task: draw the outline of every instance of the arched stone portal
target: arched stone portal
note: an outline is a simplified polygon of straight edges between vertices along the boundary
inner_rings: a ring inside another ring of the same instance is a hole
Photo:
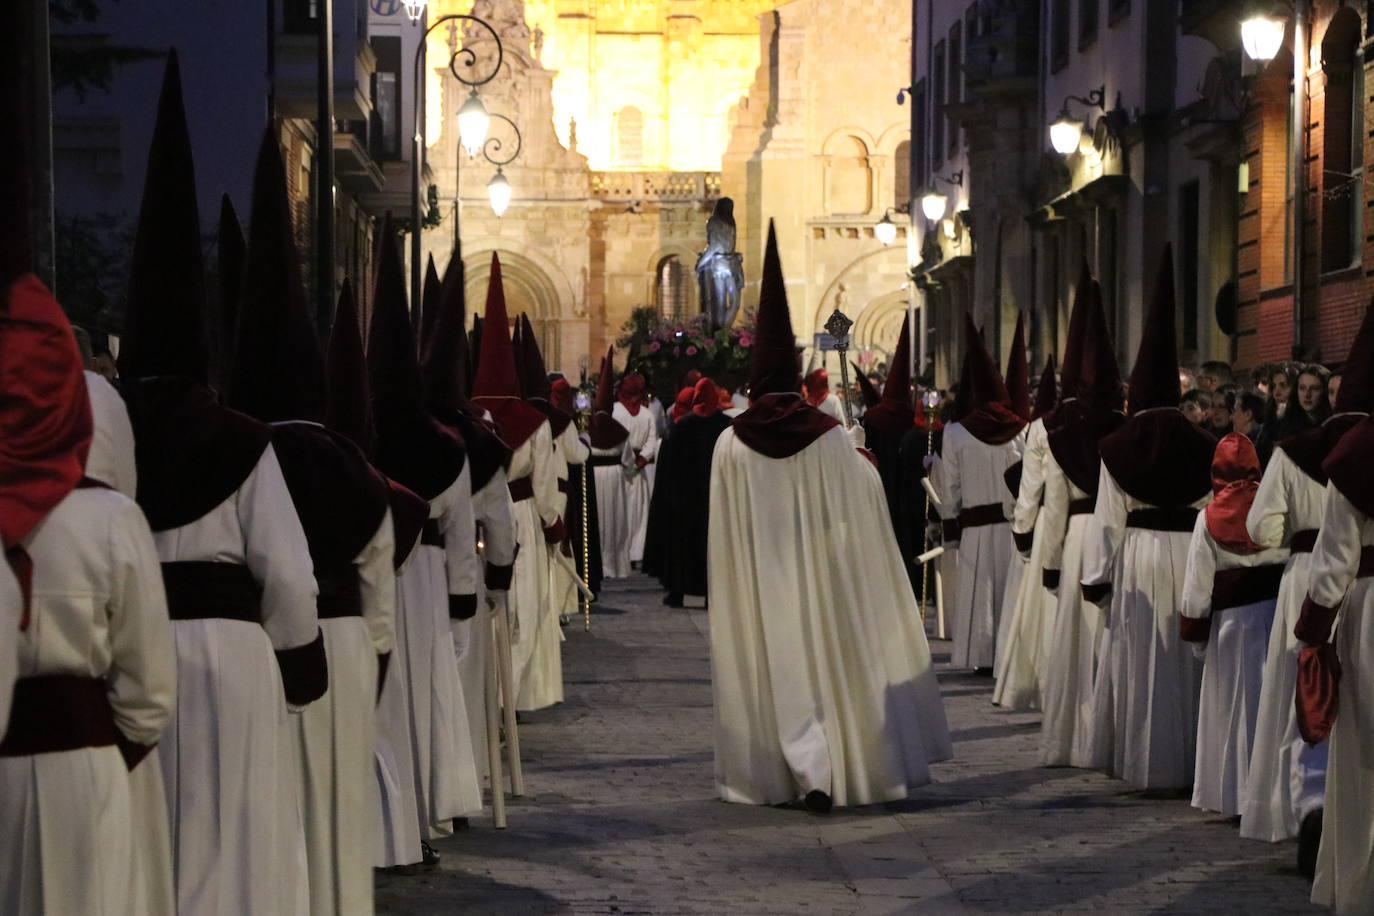
[[[571,290],[567,282],[557,283],[544,268],[528,256],[518,252],[502,250],[499,253],[508,315],[513,320],[522,312],[528,315],[535,329],[547,367],[552,371],[563,369],[563,321],[566,314],[562,303]],[[470,326],[474,316],[482,314],[485,306],[491,270],[491,249],[464,256],[466,297]],[[560,286],[569,288],[560,296]]]

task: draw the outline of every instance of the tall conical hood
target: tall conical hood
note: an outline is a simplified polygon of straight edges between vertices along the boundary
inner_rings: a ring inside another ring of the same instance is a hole
[[[327,392],[325,426],[351,440],[366,454],[371,455],[375,445],[368,374],[359,320],[350,281],[345,280],[341,288],[328,347],[326,372]]]
[[[1078,397],[1084,323],[1087,319],[1087,310],[1092,301],[1095,281],[1091,274],[1086,260],[1083,260],[1075,291],[1074,303],[1071,309],[1065,344],[1060,382],[1060,398],[1064,400]]]
[[[201,237],[191,145],[184,111],[178,60],[175,50],[169,52],[149,154],[138,227],[132,252],[125,332],[121,342],[120,371],[127,379],[159,375],[183,375],[202,382],[207,380],[208,349],[205,324],[204,280]]]
[[[881,394],[866,373],[861,369],[857,363],[852,363],[860,390],[865,409],[871,409],[880,403],[882,398]]]
[[[1180,397],[1179,372],[1175,314],[1175,288],[1172,249],[1171,243],[1166,243],[1156,281],[1151,305],[1144,322],[1141,339],[1130,378],[1129,404],[1132,415],[1151,408],[1177,407]]]
[[[245,266],[247,258],[247,245],[237,213],[227,193],[222,195],[219,221],[217,267],[218,290],[212,339],[215,346],[212,381],[222,387],[227,383],[234,356],[239,310],[242,297]]]
[[[22,30],[11,22],[0,37],[0,85],[5,89],[0,95],[0,123],[7,125],[7,134],[0,146],[0,292],[6,289],[19,277],[31,271],[33,267],[29,158],[32,141],[29,135],[32,123],[25,102],[30,96],[29,87],[25,85],[26,74],[21,63]]]
[[[609,348],[601,363],[593,411],[593,415],[589,425],[589,437],[592,447],[600,449],[611,449],[620,445],[628,436],[628,432],[623,425],[614,419],[613,412],[615,401],[614,383],[613,348]]]
[[[1017,319],[1007,362],[1006,382],[1011,410],[1024,419],[1031,419],[1031,399],[1028,358],[1025,342],[1024,312],[1018,309]]]
[[[777,247],[774,223],[770,219],[761,277],[760,294],[751,364],[749,397],[755,400],[767,394],[799,391],[801,374],[800,364]]]
[[[996,365],[971,317],[965,313],[965,335],[968,346],[965,367],[967,374],[967,403],[970,411],[994,402],[1010,408],[1010,396],[1005,383]]]
[[[468,350],[469,362],[467,378],[469,397],[471,396],[479,366],[482,347],[484,320],[483,315],[474,315],[472,328],[469,337],[469,345]]]
[[[1341,383],[1334,407],[1336,413],[1357,411],[1362,412],[1374,412],[1374,299],[1367,307],[1360,327],[1353,341],[1343,367]]]
[[[393,224],[388,212],[379,230],[379,252],[373,301],[373,311],[366,352],[370,385],[375,414],[380,422],[383,412],[395,409],[412,410],[419,404],[421,389],[417,357],[406,302],[406,285]]]
[[[510,335],[499,256],[493,252],[484,320],[479,364],[473,386],[473,397],[521,397],[513,347]]]
[[[1054,409],[1058,402],[1058,389],[1055,371],[1055,360],[1052,353],[1048,358],[1036,389],[1035,398],[1032,411],[1032,419],[1046,416]]]
[[[449,411],[467,407],[468,367],[470,360],[466,327],[465,277],[460,250],[454,250],[441,283],[441,295],[429,334],[424,343],[422,371],[426,403],[433,411]]]
[[[522,313],[520,317],[521,339],[521,347],[518,355],[522,369],[521,373],[522,387],[525,397],[549,400],[551,395],[551,387],[546,366],[532,325],[527,315]]]
[[[293,235],[285,172],[275,132],[269,125],[260,146],[254,180],[252,215],[234,362],[229,375],[228,405],[263,421],[305,420],[322,421],[325,414],[325,381],[323,357],[299,275],[299,261]]]
[[[868,410],[864,418],[864,425],[869,432],[890,433],[897,435],[910,429],[914,423],[914,402],[911,395],[910,383],[909,346],[910,316],[908,312],[903,321],[899,337],[890,362],[880,402]]]
[[[420,327],[419,352],[423,353],[433,328],[437,315],[442,292],[442,284],[436,269],[433,255],[429,254],[422,289]]]
[[[1122,380],[1112,337],[1107,324],[1099,285],[1093,279],[1084,305],[1082,325],[1079,331],[1080,342],[1077,374],[1078,380],[1078,397],[1096,407],[1111,410],[1120,410],[1122,402]]]

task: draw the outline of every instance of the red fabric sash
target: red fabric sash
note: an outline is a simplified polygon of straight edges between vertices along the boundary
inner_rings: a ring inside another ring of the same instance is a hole
[[[1339,709],[1339,683],[1343,672],[1334,646],[1329,643],[1302,648],[1299,656],[1295,704],[1296,718],[1300,734],[1309,745],[1319,744],[1329,737]]]
[[[797,394],[791,393],[766,394],[753,402],[750,408],[735,419],[732,425],[737,437],[750,449],[770,458],[779,459],[791,457],[807,447],[823,434],[840,425],[838,421],[813,407]]]
[[[975,409],[959,421],[977,440],[989,445],[1001,445],[1014,439],[1027,425],[1026,421],[1004,404],[997,402],[991,402]]]

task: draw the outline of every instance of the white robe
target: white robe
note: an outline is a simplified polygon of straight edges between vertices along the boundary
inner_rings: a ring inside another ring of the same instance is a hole
[[[632,574],[630,547],[632,528],[629,499],[631,474],[634,470],[634,455],[625,441],[611,449],[590,448],[592,458],[617,458],[619,463],[611,465],[598,465],[593,467],[601,544],[603,574],[605,578],[624,578]]]
[[[1029,558],[1024,561],[1018,553],[1012,560],[1009,573],[1019,573],[1018,588],[1007,595],[1011,613],[1004,613],[997,654],[997,680],[993,696],[993,704],[1016,710],[1036,710],[1041,708],[1041,686],[1044,653],[1048,643],[1055,605],[1055,596],[1043,587],[1043,562],[1045,534],[1036,524],[1045,493],[1046,466],[1050,457],[1043,419],[1037,419],[1028,426],[1020,486],[1012,517],[1013,534],[1031,534],[1033,539]]]
[[[1303,816],[1310,810],[1321,807],[1325,790],[1327,741],[1315,748],[1308,747],[1298,732],[1294,704],[1299,648],[1293,632],[1309,588],[1311,552],[1298,552],[1288,557],[1267,649],[1246,798],[1243,803],[1240,836],[1272,843],[1296,836]],[[1327,501],[1325,487],[1298,468],[1281,448],[1274,449],[1246,521],[1251,538],[1264,546],[1286,545],[1295,531],[1320,529]]]
[[[31,617],[28,629],[5,637],[17,645],[20,678],[59,675],[106,679],[116,728],[134,744],[154,745],[170,720],[176,692],[176,670],[160,568],[149,528],[138,505],[118,492],[105,489],[78,489],[69,494],[38,524],[23,543],[33,562]],[[138,835],[132,817],[129,774],[118,747],[110,745],[26,756],[0,757],[0,826],[6,839],[0,845],[0,912],[7,914],[139,914],[149,897],[139,885],[133,855]]]
[[[508,471],[511,481],[530,477],[533,497],[514,502],[515,534],[520,547],[516,556],[510,603],[518,634],[512,647],[514,682],[519,685],[515,708],[524,711],[541,709],[562,701],[561,636],[557,610],[550,597],[550,550],[543,533],[559,520],[558,459],[554,451],[550,426],[546,420],[514,453]]]
[[[727,801],[754,804],[782,804],[816,789],[828,793],[837,805],[861,805],[905,797],[911,788],[930,782],[929,763],[952,756],[945,715],[914,596],[886,514],[886,502],[878,472],[854,449],[842,428],[836,427],[790,458],[774,460],[753,451],[726,429],[714,452],[710,490],[709,597],[718,792]]]
[[[1092,766],[1091,737],[1094,687],[1105,620],[1103,610],[1084,599],[1079,583],[1082,573],[1084,539],[1092,519],[1092,513],[1069,514],[1070,502],[1087,498],[1088,494],[1070,481],[1051,452],[1047,455],[1044,505],[1037,522],[1037,532],[1043,531],[1045,538],[1042,557],[1044,568],[1060,571],[1053,622],[1043,665],[1041,750],[1040,761],[1043,766]]]
[[[393,648],[375,710],[374,763],[380,799],[380,821],[373,861],[376,867],[385,868],[418,863],[423,859],[421,842],[428,834],[421,829],[420,793],[416,783],[415,744],[415,728],[411,714],[409,653],[401,649],[406,642],[401,632],[403,625],[398,606],[394,622]],[[419,534],[412,545],[395,544],[395,550],[406,554],[406,560],[392,578],[398,602],[400,592],[400,578],[416,562]]]
[[[618,400],[613,407],[612,415],[629,433],[627,444],[632,454],[627,470],[626,495],[626,508],[629,525],[629,545],[630,559],[634,564],[642,561],[652,489],[652,476],[647,472],[649,465],[644,469],[636,468],[633,459],[636,455],[651,463],[656,457],[660,441],[653,413],[645,407],[634,415]]]
[[[827,392],[826,396],[819,404],[815,405],[818,410],[823,413],[842,423],[845,423],[845,418],[843,406],[841,399],[832,392]]]
[[[957,668],[990,668],[994,666],[998,628],[1015,551],[1008,522],[971,527],[960,532],[958,590],[954,601],[952,665]],[[957,422],[945,428],[941,452],[944,471],[943,511],[954,517],[973,507],[1000,503],[1004,518],[1010,518],[1014,505],[1004,478],[1005,471],[1023,457],[1024,437],[1020,435],[1001,445],[985,445]]]
[[[394,528],[389,509],[377,530],[353,562],[358,574],[362,616],[321,619],[330,684],[325,695],[293,717],[300,771],[303,815],[310,886],[310,912],[316,916],[331,914],[370,914],[373,909],[373,857],[380,803],[373,771],[378,655],[392,651],[395,613]]]
[[[478,610],[476,616],[468,620],[452,622],[452,633],[465,702],[466,732],[471,743],[478,771],[484,780],[489,778],[485,702],[487,685],[486,667],[490,653],[494,651],[494,620],[487,606],[487,596],[507,595],[507,592],[489,591],[483,581],[478,587]],[[510,566],[514,561],[516,540],[513,506],[508,487],[508,480],[504,468],[497,468],[486,484],[473,494],[474,515],[481,529],[483,542],[482,556],[487,566]],[[508,613],[508,608],[502,607],[497,612]]]
[[[936,625],[936,639],[951,639],[955,630],[956,610],[959,576],[959,540],[945,540],[942,545],[945,550],[936,561],[940,577],[941,602],[944,611]],[[925,459],[928,463],[927,473],[929,481],[936,494],[946,493],[945,479],[947,475],[944,464],[938,454],[932,454]],[[936,508],[942,522],[957,521],[957,515],[941,502]]]
[[[0,563],[0,625],[7,634],[18,631],[22,616],[22,595],[19,584],[7,563]],[[17,639],[0,640],[0,740],[8,724],[14,682],[18,675]]]
[[[560,517],[567,521],[569,515],[567,507],[574,500],[580,502],[582,494],[568,492],[571,466],[584,466],[590,454],[589,446],[579,437],[575,424],[569,423],[555,443],[555,451],[563,471],[560,475],[558,509]],[[569,570],[577,567],[559,562],[555,556],[550,568],[551,581],[550,599],[558,615],[571,615],[576,613],[580,606],[580,594]],[[558,677],[561,682],[561,656]],[[550,550],[556,550],[558,545],[552,545]]]
[[[142,913],[171,913],[176,909],[170,835],[170,822],[159,754],[149,754],[129,773],[131,822],[134,832],[133,857],[129,882],[134,911]],[[137,475],[134,437],[126,406],[121,396],[103,376],[86,370],[84,374],[92,408],[93,437],[85,468],[86,476],[109,486],[132,500],[136,499]]]
[[[273,449],[270,444],[238,490],[213,510],[185,526],[153,533],[161,562],[210,561],[245,565],[261,587],[261,624],[218,618],[172,621],[179,690],[174,717],[159,748],[172,823],[172,841],[179,913],[205,914],[298,914],[308,909],[308,891],[294,743],[275,651],[305,646],[317,637],[316,588],[308,547]]]
[[[1281,565],[1288,557],[1286,548],[1271,548],[1245,555],[1230,552],[1217,543],[1207,529],[1205,512],[1199,513],[1191,541],[1180,610],[1183,617],[1198,619],[1211,617],[1211,635],[1206,645],[1201,687],[1192,807],[1232,816],[1240,814],[1247,788],[1266,651],[1276,604],[1276,598],[1218,610],[1213,607],[1214,575],[1221,570]]]
[[[1139,789],[1182,788],[1191,784],[1194,768],[1201,665],[1180,638],[1178,614],[1191,534],[1126,527],[1129,511],[1151,507],[1122,490],[1104,464],[1101,468],[1096,506],[1085,536],[1081,580],[1083,585],[1112,585],[1100,665],[1094,689],[1093,763]],[[1200,510],[1210,499],[1210,492],[1192,505]]]
[[[1368,666],[1374,657],[1374,577],[1357,577],[1362,549],[1374,548],[1374,520],[1353,506],[1333,485],[1328,485],[1324,521],[1311,557],[1310,598],[1319,605],[1339,608],[1332,640],[1342,669],[1337,715],[1328,741],[1329,752],[1322,834],[1311,900],[1343,914],[1374,914],[1374,674]]]

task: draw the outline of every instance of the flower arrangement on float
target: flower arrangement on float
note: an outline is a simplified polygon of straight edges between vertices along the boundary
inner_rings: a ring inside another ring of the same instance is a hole
[[[757,319],[753,311],[743,312],[734,326],[711,332],[706,314],[680,318],[663,318],[652,305],[635,308],[623,327],[615,346],[626,353],[626,365],[637,369],[648,376],[658,396],[670,404],[681,380],[694,369],[723,385],[736,389],[747,380]]]

